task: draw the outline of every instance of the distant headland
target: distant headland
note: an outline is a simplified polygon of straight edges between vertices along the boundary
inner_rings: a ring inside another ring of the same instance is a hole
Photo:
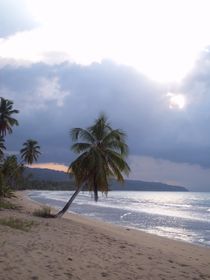
[[[64,172],[47,169],[33,168],[28,168],[25,170],[25,174],[27,177],[30,173],[30,177],[25,186],[25,188],[38,189],[61,190],[72,190],[75,188],[74,185],[73,180],[70,175]],[[110,185],[110,190],[119,191],[173,191],[188,192],[189,190],[182,186],[169,185],[164,183],[156,182],[149,182],[137,180],[125,180],[124,184],[122,185],[113,180]]]

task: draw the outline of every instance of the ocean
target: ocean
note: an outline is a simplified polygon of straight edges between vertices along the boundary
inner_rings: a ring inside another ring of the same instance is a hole
[[[154,192],[120,191],[113,191],[108,193],[108,196],[100,195],[98,203],[94,202],[92,195],[88,192],[81,192],[70,207],[69,211],[87,216],[96,219],[126,227],[138,229],[150,233],[169,238],[210,247],[210,193],[176,192]],[[74,192],[62,191],[30,191],[28,195],[31,199],[60,209]]]

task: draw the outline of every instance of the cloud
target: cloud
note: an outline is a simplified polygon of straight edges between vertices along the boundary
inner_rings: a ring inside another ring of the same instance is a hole
[[[210,173],[210,168],[203,168],[198,165],[194,165],[186,163],[178,163],[166,160],[151,158],[153,157],[137,156],[130,156],[129,158],[130,166],[132,171],[130,175],[133,179],[140,179],[145,181],[149,181],[162,182],[173,185],[183,186],[187,187],[191,191],[209,191]]]
[[[20,1],[12,0],[1,0],[0,3],[0,38],[8,37],[9,36],[15,33],[20,31],[29,30],[35,27],[38,24],[30,17],[30,13],[27,9],[26,2],[25,0],[18,0]]]
[[[52,103],[59,107],[63,107],[65,97],[71,93],[61,89],[58,77],[55,76],[50,78],[42,77],[38,77],[34,81],[33,78],[28,82],[31,87],[29,88],[27,84],[23,85],[23,90],[19,94],[16,104],[22,111],[23,109],[25,113],[28,112],[47,109],[48,106]],[[3,84],[0,88],[0,96],[6,96],[8,99],[15,100],[17,96],[17,92],[13,86],[9,85],[5,86]]]
[[[39,141],[43,151],[40,162],[56,162],[68,165],[74,157],[70,150],[71,141],[68,131],[73,127],[86,127],[90,125],[100,112],[105,112],[113,126],[125,130],[128,136],[128,143],[130,150],[130,154],[140,157],[147,157],[168,162],[177,166],[187,165],[186,172],[193,170],[192,166],[197,165],[208,169],[210,165],[210,134],[209,119],[210,106],[208,90],[208,77],[206,73],[210,69],[206,68],[205,73],[201,74],[199,69],[192,74],[180,85],[174,86],[173,91],[184,94],[188,105],[181,110],[177,108],[170,108],[170,98],[167,94],[169,88],[152,82],[132,68],[114,63],[110,61],[102,61],[102,63],[94,63],[88,66],[82,66],[77,64],[65,63],[53,65],[49,65],[42,63],[37,63],[25,66],[6,65],[0,69],[0,95],[13,100],[16,108],[21,110],[17,117],[20,124],[20,128],[14,128],[14,134],[7,138],[8,148],[12,150],[18,150],[25,139],[33,137]],[[204,90],[196,95],[194,84],[202,84]],[[178,182],[188,182],[183,180]]]
[[[83,64],[89,64],[95,61],[100,61],[105,58],[110,58],[120,63],[134,66],[154,79],[161,81],[180,79],[190,68],[198,51],[210,41],[208,28],[209,24],[208,1],[200,5],[200,1],[194,1],[189,5],[188,1],[169,1],[136,1],[95,1],[74,1],[64,0],[58,1],[42,0],[1,0],[0,8],[1,30],[0,37],[16,34],[4,40],[0,40],[0,54],[6,58],[27,59],[31,61],[62,61],[67,58],[72,61]],[[39,27],[31,31],[31,25],[35,25],[33,18],[40,21]],[[56,59],[48,53],[57,53]],[[151,12],[151,5],[155,12]],[[188,33],[188,40],[184,39]]]
[[[49,105],[49,102],[55,101],[57,106],[61,108],[64,104],[64,100],[67,95],[69,95],[69,92],[65,91],[62,91],[60,88],[59,81],[58,77],[55,77],[51,79],[42,78],[40,79],[38,88],[35,91],[34,95],[36,98],[36,100],[41,100],[41,105],[45,106],[45,107]]]
[[[64,165],[51,162],[47,163],[40,163],[34,164],[30,166],[27,167],[34,168],[50,169],[54,170],[66,172],[68,171],[68,166]]]

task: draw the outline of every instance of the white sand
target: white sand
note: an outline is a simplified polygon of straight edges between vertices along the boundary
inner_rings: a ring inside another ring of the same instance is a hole
[[[71,214],[67,214],[61,219],[45,219],[32,216],[31,214],[39,205],[27,199],[24,192],[18,192],[15,201],[23,207],[21,211],[13,210],[4,210],[0,211],[0,218],[7,217],[16,217],[35,221],[37,224],[33,226],[29,232],[25,232],[2,225],[0,225],[0,279],[5,280],[14,279],[21,280],[29,279],[38,280],[62,279],[89,280],[99,279],[122,280],[149,279],[153,280],[182,279],[210,279],[210,249],[203,247],[163,238],[136,230],[123,228],[105,223],[91,220],[79,215]]]

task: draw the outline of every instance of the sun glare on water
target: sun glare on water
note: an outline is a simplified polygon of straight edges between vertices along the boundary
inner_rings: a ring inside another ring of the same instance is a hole
[[[169,97],[169,108],[172,109],[183,109],[186,105],[186,101],[185,96],[181,94],[177,94],[171,93],[170,92],[166,95]]]

